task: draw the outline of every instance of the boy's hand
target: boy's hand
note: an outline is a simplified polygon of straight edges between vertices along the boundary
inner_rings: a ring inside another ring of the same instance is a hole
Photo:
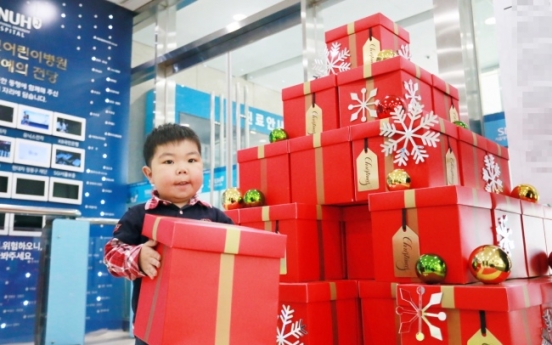
[[[157,275],[157,271],[160,266],[161,255],[153,248],[157,245],[157,242],[153,240],[149,240],[143,244],[142,248],[139,255],[139,262],[140,268],[149,278],[153,279]]]

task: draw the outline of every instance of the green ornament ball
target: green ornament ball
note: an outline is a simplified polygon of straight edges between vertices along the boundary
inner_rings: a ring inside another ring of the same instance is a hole
[[[272,130],[269,135],[269,139],[270,143],[273,143],[279,141],[288,139],[288,135],[286,131],[282,128],[277,128],[273,130]]]
[[[453,123],[458,126],[463,128],[468,129],[468,127],[464,122],[460,121],[454,121]]]
[[[445,261],[437,255],[433,254],[422,254],[416,264],[416,273],[419,279],[425,283],[430,284],[438,283],[442,282],[445,278],[447,270]]]
[[[265,200],[264,196],[262,192],[256,189],[251,189],[245,192],[243,199],[245,207],[253,207],[262,206],[265,204]]]

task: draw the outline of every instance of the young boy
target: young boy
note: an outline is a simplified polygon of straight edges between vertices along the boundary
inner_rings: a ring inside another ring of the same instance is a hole
[[[142,169],[143,173],[154,187],[152,197],[148,202],[131,207],[121,218],[115,228],[112,239],[106,244],[104,261],[110,273],[117,277],[124,277],[133,281],[132,310],[136,312],[142,277],[152,279],[157,275],[162,259],[155,249],[156,241],[150,240],[141,234],[145,214],[150,214],[226,223],[232,223],[231,219],[218,209],[198,199],[197,194],[203,183],[203,163],[201,157],[201,146],[199,138],[194,131],[189,128],[175,124],[165,124],[153,130],[146,139],[143,150],[143,154],[146,165]],[[137,338],[136,345],[146,344]]]

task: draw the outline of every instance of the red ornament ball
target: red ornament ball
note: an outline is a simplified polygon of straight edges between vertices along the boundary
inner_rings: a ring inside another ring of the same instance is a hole
[[[548,257],[548,264],[551,269],[552,267],[552,252],[551,252]]]
[[[378,118],[386,118],[391,117],[391,113],[395,111],[396,107],[401,106],[406,112],[405,103],[401,97],[393,95],[388,95],[383,98],[378,104],[376,108],[376,113],[377,111]]]

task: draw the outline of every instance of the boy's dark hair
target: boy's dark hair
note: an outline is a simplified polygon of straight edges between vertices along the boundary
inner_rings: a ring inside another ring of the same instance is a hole
[[[164,124],[156,128],[147,136],[143,149],[143,155],[146,165],[151,167],[151,161],[158,146],[173,142],[179,142],[185,140],[189,140],[193,142],[197,145],[199,153],[201,154],[201,145],[200,140],[196,133],[191,128],[177,124],[170,123],[168,124]]]

